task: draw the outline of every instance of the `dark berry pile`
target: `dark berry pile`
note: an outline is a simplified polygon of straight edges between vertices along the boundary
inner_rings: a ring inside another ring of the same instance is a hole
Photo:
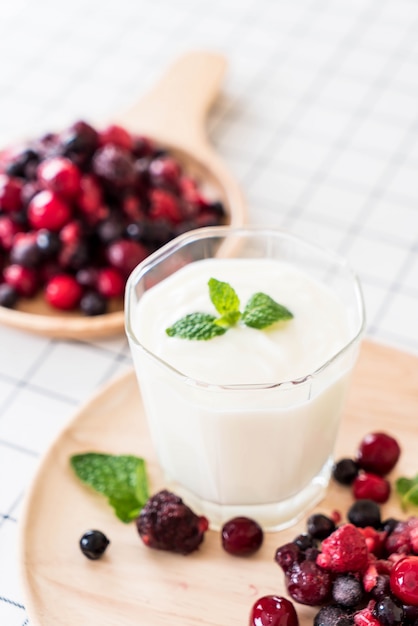
[[[320,607],[314,619],[314,626],[418,626],[418,517],[411,517],[404,521],[393,519],[382,521],[378,505],[370,500],[359,500],[352,505],[347,514],[348,521],[335,527],[333,520],[322,514],[315,514],[308,519],[307,533],[296,537],[293,541],[279,547],[275,555],[275,560],[284,572],[287,591],[290,597],[298,603]]]
[[[85,122],[80,121],[60,133],[49,134],[19,147],[4,150],[0,156],[0,306],[15,308],[21,298],[31,298],[42,292],[48,305],[60,310],[80,310],[87,315],[98,315],[108,312],[109,302],[122,296],[126,280],[133,268],[149,254],[182,232],[203,226],[218,225],[225,222],[225,213],[223,205],[204,196],[196,180],[191,177],[173,155],[163,150],[147,137],[131,135],[126,129],[114,125],[100,131]]]
[[[381,504],[388,501],[391,491],[391,486],[389,481],[386,477],[395,466],[400,456],[400,447],[396,439],[387,433],[377,432],[366,435],[361,441],[353,458],[342,458],[335,465],[333,469],[333,478],[342,485],[350,485],[355,499],[369,499]]]
[[[139,535],[147,547],[174,552],[186,555],[197,549],[204,539],[204,533],[208,530],[209,524],[205,517],[196,515],[183,501],[180,497],[167,490],[162,490],[150,498],[142,510],[136,522]]]

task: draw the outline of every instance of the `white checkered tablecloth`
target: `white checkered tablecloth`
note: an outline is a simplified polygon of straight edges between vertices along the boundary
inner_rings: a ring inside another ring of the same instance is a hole
[[[368,314],[368,336],[418,354],[418,3],[414,0],[152,0],[74,0],[64,3],[47,0],[4,0],[0,5],[0,146],[22,136],[34,136],[45,130],[57,130],[78,119],[103,120],[132,103],[151,86],[176,56],[191,49],[212,49],[226,54],[229,64],[223,91],[208,123],[211,140],[243,187],[252,223],[280,226],[312,239],[348,257],[362,279]],[[58,341],[0,328],[0,626],[29,625],[19,580],[18,565],[18,537],[22,500],[44,451],[80,406],[105,383],[132,366],[124,336],[96,342]]]

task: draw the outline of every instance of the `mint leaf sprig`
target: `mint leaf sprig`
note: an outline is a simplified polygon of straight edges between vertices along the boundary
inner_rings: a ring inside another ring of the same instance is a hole
[[[80,480],[94,490],[107,498],[117,517],[124,523],[128,523],[137,518],[139,514],[149,497],[145,463],[144,459],[131,455],[114,455],[95,452],[90,452],[83,454],[78,454],[70,457],[70,464]]]
[[[261,330],[268,327],[277,322],[292,319],[293,315],[288,309],[274,300],[266,294],[258,292],[251,296],[242,313],[240,309],[240,300],[236,292],[229,283],[223,282],[211,277],[208,282],[210,299],[220,317],[206,313],[191,313],[178,320],[166,330],[167,336],[193,340],[208,340],[226,333],[228,329],[241,322],[246,326]]]
[[[418,507],[418,473],[414,478],[400,477],[395,481],[395,487],[396,491],[400,498],[401,502],[402,509],[405,510],[410,506]]]

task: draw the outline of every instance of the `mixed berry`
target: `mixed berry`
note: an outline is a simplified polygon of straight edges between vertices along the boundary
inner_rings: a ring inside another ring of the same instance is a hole
[[[162,490],[150,498],[142,510],[136,522],[138,532],[145,545],[151,548],[179,553],[184,555],[189,554],[197,549],[204,540],[204,534],[208,529],[209,523],[206,517],[196,515],[183,501],[180,497],[167,490]]]
[[[342,485],[351,485],[353,495],[355,499],[369,499],[381,504],[388,501],[391,491],[391,485],[386,476],[392,471],[400,457],[401,449],[396,439],[386,433],[376,432],[367,435],[363,438],[359,445],[354,458],[343,458],[336,463],[333,469],[333,478]]]
[[[359,493],[347,512],[347,521],[342,521],[341,513],[334,511],[329,515],[314,513],[307,518],[306,531],[295,536],[293,540],[275,549],[274,560],[283,572],[288,598],[277,595],[266,595],[257,599],[250,611],[249,626],[300,626],[294,602],[317,608],[312,626],[418,626],[418,517],[412,516],[405,520],[390,518],[382,520],[379,502],[387,500],[376,498],[376,491],[366,489],[365,494],[371,496],[362,498]],[[187,555],[199,548],[209,527],[207,517],[196,515],[176,494],[163,489],[148,500],[136,521],[137,529],[143,542],[148,547]],[[355,459],[343,459],[334,466],[334,478],[342,484],[355,486],[356,482],[362,480],[370,484],[370,476],[383,479],[399,459],[400,449],[394,438],[382,433],[374,433],[364,438]],[[263,530],[257,522],[247,517],[236,517],[223,524],[220,535],[224,551],[236,556],[248,556],[259,550],[264,540]],[[88,531],[80,541],[81,549],[88,558],[97,559],[103,554],[109,542],[101,531]]]
[[[332,626],[336,624],[363,626],[395,626],[403,624],[417,626],[418,622],[418,517],[411,517],[404,521],[392,519],[383,522],[374,518],[376,503],[369,501],[357,501],[348,512],[348,519],[355,519],[358,525],[349,521],[341,524],[322,540],[305,541],[302,547],[299,536],[293,541],[278,547],[274,558],[283,571],[288,594],[295,602],[320,607],[314,621],[315,626]],[[358,506],[361,502],[364,515],[363,520]],[[374,526],[368,525],[372,518]],[[355,516],[351,513],[355,506]]]
[[[225,211],[221,202],[208,199],[195,179],[189,174],[175,157],[146,137],[133,135],[123,128],[115,125],[99,130],[82,120],[59,133],[52,133],[0,153],[0,306],[11,308],[18,306],[20,300],[42,293],[50,307],[61,310],[77,310],[87,315],[98,315],[108,312],[111,303],[122,296],[127,277],[134,267],[154,250],[186,230],[225,223]]]

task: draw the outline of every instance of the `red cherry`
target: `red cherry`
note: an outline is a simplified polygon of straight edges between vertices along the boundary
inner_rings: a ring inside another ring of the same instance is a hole
[[[61,243],[67,245],[74,245],[80,242],[82,233],[82,229],[80,223],[76,221],[71,221],[66,224],[60,231],[59,236]]]
[[[20,210],[21,206],[21,196],[23,184],[20,180],[3,174],[4,175],[0,175],[0,210],[7,212],[14,212]]]
[[[174,159],[170,157],[160,157],[152,160],[149,166],[149,172],[152,183],[158,186],[162,185],[163,186],[175,187],[178,183],[181,172],[180,164]]]
[[[43,228],[54,231],[58,231],[71,219],[71,210],[69,205],[54,193],[48,190],[44,190],[35,195],[30,202],[28,208],[28,219],[30,224],[34,229],[38,230]]]
[[[299,626],[299,621],[294,606],[290,601],[283,597],[272,595],[268,595],[258,599],[253,606],[250,615],[249,626]]]
[[[388,480],[378,475],[370,473],[360,473],[353,482],[352,487],[354,497],[358,500],[363,499],[368,499],[381,504],[385,503],[389,498],[391,490],[391,486]]]
[[[115,298],[123,295],[125,286],[125,281],[120,272],[114,268],[110,267],[99,270],[97,277],[97,291],[107,298]]]
[[[381,475],[385,475],[390,472],[398,461],[401,451],[398,442],[391,436],[385,433],[378,432],[368,434],[364,437],[359,446],[356,459],[359,467],[366,471]]]
[[[8,251],[13,247],[14,239],[16,234],[21,231],[21,227],[16,223],[8,216],[0,216],[0,245],[4,250]]]
[[[119,239],[108,246],[107,253],[107,259],[110,264],[121,272],[126,278],[137,265],[148,256],[148,251],[144,246],[137,242],[121,239]]]
[[[111,144],[129,151],[133,150],[133,139],[131,135],[127,130],[122,127],[114,124],[109,126],[100,132],[99,135],[100,144],[102,145]]]
[[[37,172],[37,176],[40,182],[45,188],[69,198],[74,197],[78,192],[80,188],[81,174],[77,166],[71,161],[64,157],[54,157],[44,160],[38,167]]]
[[[38,289],[38,279],[35,270],[18,264],[11,264],[3,269],[3,276],[6,283],[15,288],[18,293],[23,296],[29,298],[34,296]]]
[[[390,587],[393,594],[405,604],[409,605],[418,606],[418,556],[408,556],[398,561],[392,568],[390,574]]]
[[[221,535],[223,548],[230,554],[242,556],[251,554],[255,552],[261,547],[263,540],[263,531],[259,524],[253,520],[242,516],[231,519],[223,525]]]
[[[71,276],[67,274],[58,274],[52,278],[47,284],[45,288],[45,297],[48,303],[55,308],[62,310],[71,310],[77,307],[82,295],[82,289],[75,279]]]

